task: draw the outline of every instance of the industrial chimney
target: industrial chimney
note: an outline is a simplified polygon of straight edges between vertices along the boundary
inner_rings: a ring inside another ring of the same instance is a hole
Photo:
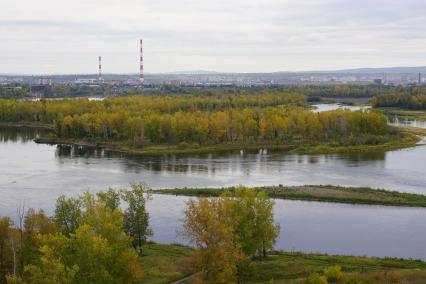
[[[139,78],[140,84],[143,84],[144,80],[144,76],[143,63],[143,41],[144,40],[140,39],[140,74]]]
[[[98,79],[100,83],[102,80],[102,66],[101,61],[101,57],[100,55],[98,59],[99,61],[99,70]]]

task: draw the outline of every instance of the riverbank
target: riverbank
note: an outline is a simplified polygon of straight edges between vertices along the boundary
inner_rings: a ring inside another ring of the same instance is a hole
[[[388,116],[391,115],[399,116],[404,118],[420,120],[425,120],[426,122],[426,111],[420,110],[412,110],[399,108],[385,107],[379,107],[381,108],[376,108],[376,109],[381,111]]]
[[[263,259],[252,261],[251,266],[253,272],[247,283],[305,283],[310,274],[316,272],[321,273],[326,268],[338,265],[342,268],[343,278],[339,283],[423,283],[426,276],[426,263],[418,260],[409,260],[386,258],[386,259],[349,256],[333,256],[321,254],[309,254],[294,252],[276,252]],[[144,274],[135,282],[149,284],[172,283],[197,272],[195,267],[190,263],[195,249],[179,245],[149,244],[143,246],[140,261]]]
[[[34,129],[45,130],[54,131],[54,127],[52,125],[48,124],[39,123],[27,122],[18,123],[14,122],[1,122],[0,120],[0,128],[16,128],[14,129],[25,128]]]
[[[271,198],[282,199],[327,202],[373,205],[400,206],[413,207],[426,207],[426,195],[399,192],[380,189],[348,187],[344,187],[328,185],[283,186],[258,187],[254,189],[263,191]],[[228,188],[192,188],[170,189],[164,189],[152,190],[152,193],[184,196],[207,197],[215,197],[220,196],[225,190],[234,191],[234,187]]]
[[[278,151],[302,154],[320,154],[343,153],[365,152],[381,150],[384,151],[412,147],[416,146],[420,139],[418,136],[426,135],[426,129],[416,131],[406,127],[394,127],[399,132],[393,138],[386,142],[381,144],[373,144],[349,145],[341,146],[328,143],[303,145],[299,144],[284,144],[284,145],[269,143],[234,143],[202,146],[197,144],[191,144],[183,143],[179,145],[153,145],[142,147],[136,147],[123,142],[110,142],[90,140],[74,139],[66,139],[54,137],[42,137],[35,139],[35,143],[46,144],[71,145],[92,148],[101,148],[110,151],[133,155],[151,155],[174,154],[207,154],[211,153],[246,152],[258,152],[261,150],[266,150],[270,152]]]

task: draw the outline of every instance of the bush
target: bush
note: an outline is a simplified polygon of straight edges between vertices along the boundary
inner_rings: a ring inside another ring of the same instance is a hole
[[[310,274],[308,280],[310,284],[328,284],[327,278],[325,276],[321,276],[319,273],[315,272],[315,273]]]
[[[333,266],[324,269],[324,275],[327,279],[327,280],[331,282],[335,282],[341,280],[343,276],[343,274],[340,266]]]

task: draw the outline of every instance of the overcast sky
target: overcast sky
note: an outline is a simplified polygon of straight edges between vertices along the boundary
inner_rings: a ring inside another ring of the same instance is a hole
[[[105,73],[138,73],[138,39],[144,37],[145,71],[151,73],[190,70],[210,70],[232,72],[251,72],[323,70],[364,67],[426,66],[426,0],[169,0],[0,0],[0,73],[52,74],[57,73],[97,73],[97,55],[103,56],[103,68]]]

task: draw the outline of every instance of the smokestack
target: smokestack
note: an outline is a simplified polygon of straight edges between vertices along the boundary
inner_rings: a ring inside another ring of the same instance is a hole
[[[144,76],[143,63],[143,41],[144,40],[140,39],[140,74],[139,78],[140,84],[143,84],[144,80]]]
[[[101,57],[100,55],[98,59],[99,61],[99,69],[98,80],[101,81],[102,81],[102,66],[101,61]]]
[[[419,71],[418,78],[418,84],[421,85],[422,83],[422,75]]]

